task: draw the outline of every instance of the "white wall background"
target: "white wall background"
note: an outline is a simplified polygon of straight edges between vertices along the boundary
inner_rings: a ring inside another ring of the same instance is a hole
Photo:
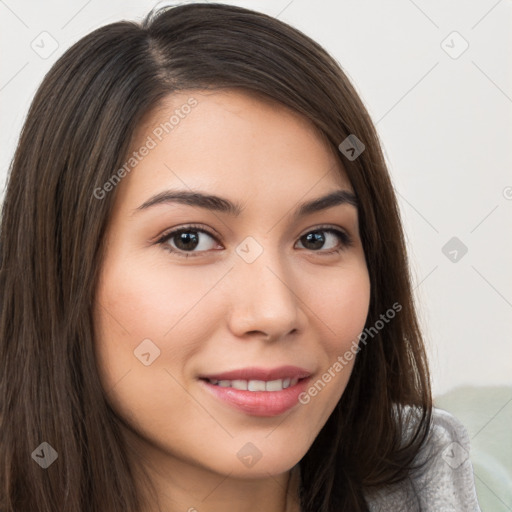
[[[295,26],[323,45],[341,64],[363,98],[379,130],[399,199],[408,241],[423,327],[430,350],[435,396],[462,385],[512,385],[512,151],[512,70],[509,59],[512,52],[512,2],[508,0],[453,1],[399,0],[327,0],[313,1],[301,0],[255,1],[225,2],[263,11]],[[0,0],[0,45],[3,53],[0,74],[0,201],[3,197],[6,175],[26,112],[38,85],[55,60],[73,43],[99,26],[123,19],[139,20],[157,3],[150,0],[72,0]],[[46,31],[58,42],[58,49],[45,59],[30,47],[41,43],[41,32]],[[453,263],[441,250],[453,236],[457,237],[469,251]]]

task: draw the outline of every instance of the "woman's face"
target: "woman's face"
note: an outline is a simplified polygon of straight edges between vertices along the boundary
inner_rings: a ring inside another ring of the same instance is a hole
[[[286,472],[304,456],[345,390],[355,359],[344,357],[348,350],[353,353],[366,320],[370,297],[369,277],[359,234],[357,208],[342,199],[301,209],[301,205],[339,191],[354,192],[337,158],[307,120],[282,106],[266,102],[236,90],[220,92],[188,91],[169,96],[164,106],[143,120],[133,144],[134,156],[116,190],[117,196],[106,239],[107,244],[95,301],[96,355],[103,387],[111,405],[148,461],[186,472],[193,468],[244,479]],[[240,370],[238,375],[218,375]],[[104,195],[115,187],[104,186]],[[205,199],[203,193],[220,199]],[[171,192],[183,199],[171,199]]]

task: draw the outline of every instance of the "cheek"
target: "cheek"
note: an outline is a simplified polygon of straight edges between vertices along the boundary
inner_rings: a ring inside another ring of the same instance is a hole
[[[350,272],[340,272],[336,279],[325,280],[321,294],[317,287],[317,293],[310,295],[308,304],[318,318],[318,328],[323,334],[323,355],[321,369],[306,391],[300,398],[300,402],[318,414],[312,414],[319,430],[327,420],[343,393],[348,383],[358,353],[359,337],[364,328],[368,313],[370,298],[370,282],[366,266],[356,266],[356,271],[352,268]]]
[[[211,270],[168,264],[165,259],[143,258],[121,256],[112,258],[104,265],[103,276],[97,291],[97,302],[101,305],[100,312],[105,318],[108,325],[116,334],[115,338],[129,335],[130,340],[149,338],[162,339],[171,333],[175,326],[181,327],[183,321],[187,323],[193,315],[193,309],[212,288],[226,270],[222,268]]]
[[[104,389],[108,391],[128,375],[127,380],[143,383],[149,388],[162,385],[155,373],[160,370],[164,377],[163,381],[167,385],[170,378],[162,369],[170,368],[177,379],[183,379],[182,374],[188,369],[187,362],[194,353],[200,349],[199,341],[205,338],[205,324],[197,319],[206,317],[205,305],[210,304],[210,313],[216,309],[205,298],[226,271],[222,268],[208,271],[176,265],[172,266],[165,262],[145,261],[141,258],[126,256],[127,251],[122,255],[112,254],[105,261],[96,292],[95,309],[95,351]],[[144,366],[144,358],[152,362],[148,366]]]
[[[198,324],[187,322],[187,313],[197,301],[197,293],[191,292],[185,277],[178,272],[167,274],[151,265],[130,261],[125,258],[106,262],[96,293],[95,318],[95,353],[101,381],[109,402],[118,415],[142,433],[147,427],[146,419],[150,417],[154,428],[157,432],[165,432],[171,426],[172,410],[194,407],[177,382],[182,380],[186,362],[195,348],[190,340],[195,338],[194,329],[199,329]]]
[[[324,286],[312,296],[314,313],[321,319],[324,325],[325,340],[328,346],[328,351],[332,356],[346,350],[359,335],[364,328],[369,309],[370,297],[370,282],[368,273],[365,265],[357,265],[349,270],[341,272],[332,278],[324,281]]]

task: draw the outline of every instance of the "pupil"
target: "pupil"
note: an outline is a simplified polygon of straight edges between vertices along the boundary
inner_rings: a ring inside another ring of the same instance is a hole
[[[324,236],[320,233],[322,232],[313,232],[306,235],[306,239],[309,241],[313,240],[314,248],[321,248],[324,242]]]
[[[183,250],[196,248],[198,241],[197,233],[193,232],[192,236],[188,233],[192,233],[190,232],[185,232],[187,233],[182,233],[178,235],[178,243],[176,244],[178,248]],[[188,245],[187,244],[191,242],[192,240],[192,246]]]

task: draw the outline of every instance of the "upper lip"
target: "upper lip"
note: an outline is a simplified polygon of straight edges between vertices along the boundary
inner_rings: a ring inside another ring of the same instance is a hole
[[[222,380],[256,380],[269,381],[288,378],[292,379],[295,378],[302,379],[310,376],[312,374],[308,370],[295,366],[288,365],[272,368],[248,367],[215,374],[201,375],[200,378]]]

